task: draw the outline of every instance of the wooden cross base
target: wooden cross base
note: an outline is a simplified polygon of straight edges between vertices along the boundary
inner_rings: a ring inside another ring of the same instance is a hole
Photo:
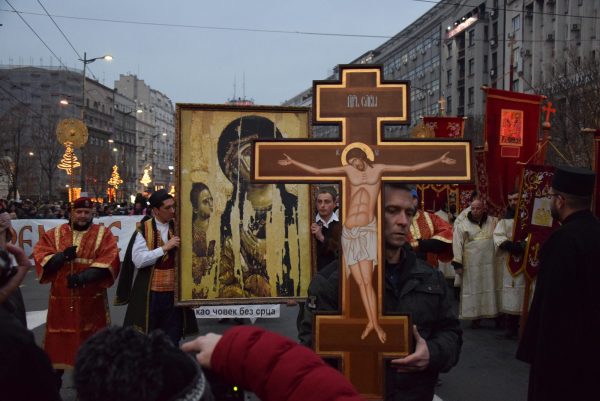
[[[412,346],[412,335],[410,335],[410,317],[405,315],[390,315],[386,316],[379,314],[378,320],[380,325],[386,333],[386,343],[381,343],[374,330],[363,340],[359,340],[367,324],[367,319],[360,301],[359,291],[355,282],[344,277],[344,287],[350,280],[350,308],[344,308],[345,313],[341,315],[316,315],[315,320],[315,352],[326,358],[333,357],[341,360],[340,369],[355,387],[360,390],[362,396],[368,399],[381,399],[385,373],[384,359],[400,358],[409,354]]]

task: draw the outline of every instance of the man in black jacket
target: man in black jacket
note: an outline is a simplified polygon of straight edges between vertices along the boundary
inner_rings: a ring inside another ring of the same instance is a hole
[[[434,396],[434,389],[439,373],[448,371],[458,362],[462,341],[462,332],[443,274],[417,258],[407,241],[411,220],[415,213],[411,192],[409,186],[398,184],[387,184],[384,189],[383,210],[385,249],[385,275],[383,307],[384,314],[410,314],[412,318],[415,348],[414,352],[406,357],[389,361],[386,370],[386,400],[431,401]],[[337,299],[337,294],[332,294],[332,289],[338,290],[338,285],[331,285],[333,280],[338,281],[339,274],[330,273],[329,265],[313,279],[308,289],[309,299],[299,335],[301,344],[311,345],[313,339],[308,333],[312,327],[312,316],[315,311],[337,309],[337,305],[332,305],[331,299]],[[311,310],[311,299],[314,305]]]
[[[597,383],[600,372],[598,362],[600,358],[600,299],[597,288],[600,282],[600,223],[590,210],[595,178],[591,171],[572,167],[557,167],[548,196],[553,217],[561,222],[562,226],[552,233],[541,249],[539,270],[536,287],[529,315],[517,354],[517,358],[531,364],[529,382],[528,400],[534,401],[573,400],[588,400],[597,392]]]

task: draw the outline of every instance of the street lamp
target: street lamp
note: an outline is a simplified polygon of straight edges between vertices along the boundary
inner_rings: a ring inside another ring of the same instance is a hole
[[[86,51],[84,53],[84,58],[79,60],[83,62],[83,74],[82,97],[82,102],[81,119],[84,120],[85,98],[86,77],[86,73],[87,65],[92,63],[98,60],[102,59],[106,61],[110,61],[114,58],[109,54],[102,56],[88,59]]]
[[[83,64],[83,72],[82,95],[81,119],[85,125],[85,111],[86,103],[85,99],[86,93],[86,73],[87,65],[92,63],[98,60],[102,59],[106,61],[110,61],[114,58],[109,54],[102,56],[88,59],[85,51],[83,59],[79,59]],[[84,153],[82,148],[81,155],[81,187],[83,191],[85,184],[84,163]],[[64,104],[62,100],[60,104]]]

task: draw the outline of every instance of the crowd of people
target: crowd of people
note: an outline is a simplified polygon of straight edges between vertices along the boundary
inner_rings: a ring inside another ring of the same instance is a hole
[[[75,200],[71,209],[54,204],[70,220],[44,233],[34,247],[32,254],[40,284],[51,284],[48,315],[43,350],[38,346],[26,325],[25,307],[19,286],[32,265],[22,249],[10,244],[12,214],[33,218],[43,208],[26,201],[18,208],[16,202],[0,204],[0,388],[3,400],[59,400],[63,371],[73,368],[78,400],[219,400],[213,391],[221,382],[234,383],[266,400],[362,400],[348,379],[312,352],[314,314],[338,309],[343,223],[336,213],[337,191],[329,186],[316,192],[316,218],[310,229],[316,243],[317,256],[316,273],[308,289],[308,298],[298,318],[299,344],[274,333],[249,326],[234,327],[222,335],[209,334],[180,345],[182,337],[198,334],[198,326],[191,309],[174,306],[176,252],[181,242],[174,229],[174,198],[164,190],[156,191],[147,199],[139,197],[128,213],[143,215],[121,263],[115,238],[108,229],[91,221],[100,212],[89,197]],[[388,183],[382,187],[382,256],[382,312],[411,314],[414,347],[407,356],[386,361],[385,393],[388,400],[432,400],[439,373],[448,371],[458,363],[463,341],[460,319],[471,321],[471,329],[480,328],[482,319],[493,318],[506,329],[506,338],[516,338],[523,299],[523,279],[506,272],[506,257],[524,253],[527,243],[511,238],[518,193],[508,193],[505,215],[488,216],[484,200],[475,195],[469,207],[452,219],[447,214],[418,210],[418,194],[408,185]],[[531,364],[528,400],[582,400],[593,394],[600,348],[597,341],[600,335],[600,304],[594,288],[600,280],[600,224],[590,211],[595,175],[581,168],[557,167],[549,194],[552,216],[562,223],[540,250],[540,270],[529,315],[516,357]],[[117,303],[128,305],[123,327],[111,327],[106,290],[118,280]],[[458,309],[452,297],[453,285],[460,287]],[[384,343],[386,335],[365,329],[363,338],[373,333]]]
[[[0,207],[7,212],[12,220],[19,219],[64,219],[68,218],[68,214],[69,202],[63,201],[54,201],[42,200],[34,201],[30,199],[18,200],[10,200],[0,199]],[[147,205],[146,197],[142,194],[138,194],[134,203],[124,202],[94,203],[92,210],[92,217],[134,215],[141,215],[146,213]]]

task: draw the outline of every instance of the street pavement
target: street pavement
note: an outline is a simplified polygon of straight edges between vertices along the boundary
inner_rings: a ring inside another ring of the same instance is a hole
[[[469,322],[463,322],[464,333],[462,350],[459,363],[449,373],[441,375],[441,384],[436,389],[436,396],[443,401],[526,401],[528,371],[528,365],[516,360],[514,356],[518,345],[515,340],[497,339],[501,331],[494,329],[494,320],[484,321],[481,329],[474,330],[470,328]],[[28,323],[32,328],[37,342],[41,345],[45,328],[45,313],[48,303],[49,285],[39,285],[32,269],[21,287],[28,313]],[[281,318],[273,319],[257,319],[256,325],[279,333],[296,340],[296,319],[298,308],[281,305]],[[236,323],[232,321],[223,324],[214,319],[199,319],[200,334],[205,334],[210,332],[221,333]],[[64,401],[75,401],[76,397],[70,373],[66,372],[61,394]],[[125,306],[111,306],[112,324],[121,325],[125,312]],[[114,286],[109,292],[110,304],[114,297]],[[246,319],[246,325],[251,323]],[[257,399],[251,396],[247,399]]]

